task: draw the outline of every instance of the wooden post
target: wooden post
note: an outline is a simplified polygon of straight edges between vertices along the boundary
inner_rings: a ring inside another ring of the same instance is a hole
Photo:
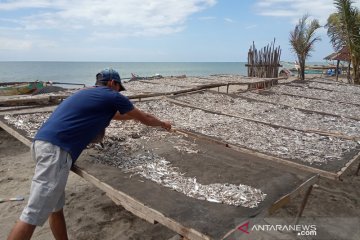
[[[311,185],[306,192],[303,200],[300,207],[295,220],[295,224],[293,225],[297,225],[300,219],[300,217],[301,217],[307,202],[313,188],[313,185]]]
[[[355,174],[357,177],[359,175],[360,167],[360,162],[357,169],[357,170]]]

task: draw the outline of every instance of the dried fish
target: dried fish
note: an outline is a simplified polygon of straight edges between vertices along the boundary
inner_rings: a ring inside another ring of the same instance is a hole
[[[175,99],[189,103],[195,106],[210,110],[238,116],[283,126],[293,128],[300,130],[316,130],[325,132],[338,133],[349,136],[360,137],[360,122],[355,120],[307,112],[296,109],[292,107],[287,107],[283,105],[252,101],[240,98],[234,98],[228,95],[209,92],[204,92],[180,96]],[[360,114],[360,106],[358,110]]]
[[[5,115],[4,118],[7,122],[8,123],[12,125],[16,128],[24,131],[27,133],[27,137],[32,138],[34,137],[37,131],[50,115],[50,114],[51,113],[48,112],[44,113],[25,114],[17,115]]]
[[[103,164],[110,164],[122,169],[126,172],[138,175],[191,197],[201,200],[206,200],[212,202],[228,204],[228,205],[241,206],[251,208],[257,207],[259,203],[265,199],[266,195],[261,190],[245,185],[221,184],[220,183],[205,185],[198,183],[195,178],[184,177],[182,173],[179,172],[177,168],[171,166],[171,164],[163,158],[154,153],[149,152],[145,155],[140,154],[133,157],[129,157],[122,155],[108,153],[110,152],[106,149],[97,156],[98,161]],[[113,149],[120,149],[124,146],[112,146]]]
[[[123,92],[124,95],[129,96],[138,95],[136,94],[164,93],[174,92],[185,89],[182,87],[169,85],[163,84],[153,84],[145,82],[139,81],[132,81],[126,83],[126,87],[127,91]]]
[[[349,93],[343,94],[345,93],[324,90],[316,89],[309,88],[305,86],[303,87],[295,87],[284,85],[277,85],[270,90],[277,93],[283,93],[312,98],[327,100],[331,100],[332,101],[348,103],[359,104],[360,100],[360,95],[358,94],[347,92]]]
[[[313,133],[306,133],[298,131],[272,127],[262,124],[242,119],[227,116],[208,113],[201,110],[183,107],[164,101],[159,102],[143,102],[138,104],[138,107],[146,111],[151,110],[155,114],[164,119],[168,119],[174,122],[176,126],[187,130],[196,132],[219,139],[264,153],[281,157],[281,158],[292,159],[312,164],[322,165],[330,161],[336,161],[341,160],[350,152],[359,148],[356,142],[339,138],[323,136]],[[333,158],[324,158],[325,155],[333,156]],[[282,147],[286,147],[288,151],[284,152]],[[327,149],[326,153],[323,149]]]
[[[331,102],[324,100],[317,100],[299,96],[300,97],[284,95],[280,93],[270,94],[265,95],[261,94],[257,94],[256,92],[248,91],[249,92],[240,93],[237,95],[257,100],[274,103],[288,106],[296,108],[306,109],[314,111],[322,112],[330,114],[334,114],[339,115],[344,117],[348,117],[360,119],[360,110],[359,106],[354,105],[350,104],[335,102]]]
[[[316,87],[317,87],[325,89],[338,91],[345,92],[357,93],[358,94],[360,93],[360,89],[358,85],[351,84],[343,82],[338,82],[331,80],[324,79],[320,78],[317,78],[310,81],[308,82],[312,85],[309,86]],[[315,85],[315,84],[319,84],[320,85]]]

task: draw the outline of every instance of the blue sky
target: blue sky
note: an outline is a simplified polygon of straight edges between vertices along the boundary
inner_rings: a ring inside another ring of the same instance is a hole
[[[320,24],[324,25],[329,14],[336,11],[332,0],[217,0],[28,0],[0,0],[0,61],[96,61],[133,62],[233,62],[246,61],[248,50],[253,41],[258,49],[264,47],[276,38],[276,46],[280,45],[282,49],[282,61],[292,61],[296,60],[289,44],[289,34],[301,17],[307,13],[313,18],[319,19]],[[321,42],[316,43],[316,48],[309,61],[320,61],[333,51],[325,30],[321,27],[316,34],[322,38]],[[356,1],[355,6],[360,7],[360,1]]]

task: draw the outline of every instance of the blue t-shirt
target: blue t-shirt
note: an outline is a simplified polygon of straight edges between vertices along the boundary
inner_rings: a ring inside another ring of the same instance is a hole
[[[77,92],[63,101],[56,109],[42,126],[37,133],[34,140],[38,140],[47,141],[61,148],[70,153],[74,163],[83,150],[98,134],[106,128],[117,111],[124,114],[134,109],[133,105],[128,98],[109,88],[104,86],[96,86],[96,87],[84,89]]]

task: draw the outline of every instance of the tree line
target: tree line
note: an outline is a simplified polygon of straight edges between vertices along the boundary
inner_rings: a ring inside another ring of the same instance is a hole
[[[356,84],[360,84],[360,14],[359,9],[353,6],[353,0],[335,0],[334,3],[337,12],[330,14],[327,20],[327,24],[323,27],[327,28],[327,34],[329,37],[335,51],[338,51],[343,48],[347,48],[349,52],[350,62],[352,66],[352,73],[347,77]],[[294,30],[290,32],[290,44],[298,59],[299,67],[299,75],[301,80],[305,80],[305,61],[311,54],[314,49],[316,42],[322,39],[315,34],[320,27],[319,20],[315,19],[309,22],[309,15],[305,14],[299,21]]]

